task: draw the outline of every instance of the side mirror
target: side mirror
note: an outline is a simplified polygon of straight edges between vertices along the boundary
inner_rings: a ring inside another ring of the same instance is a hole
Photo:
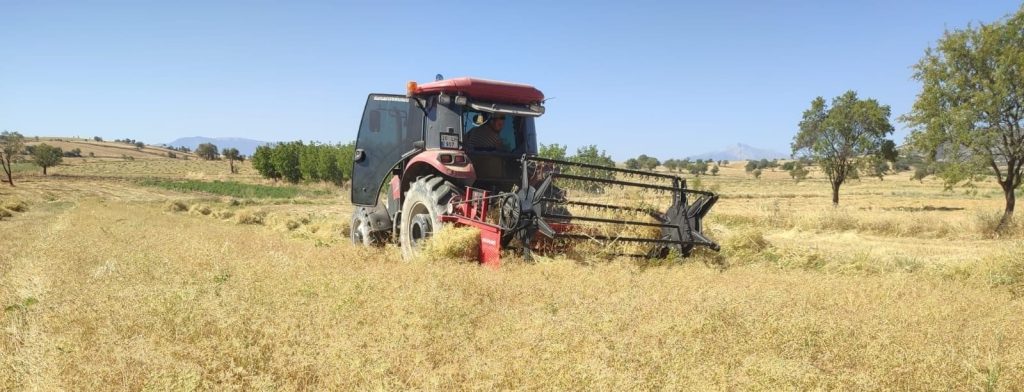
[[[371,110],[369,118],[369,127],[372,132],[380,132],[381,128],[381,114],[379,110]]]

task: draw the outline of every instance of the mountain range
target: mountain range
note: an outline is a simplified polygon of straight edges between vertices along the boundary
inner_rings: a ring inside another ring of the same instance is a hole
[[[706,153],[689,157],[693,159],[714,160],[725,160],[736,161],[738,160],[783,159],[790,158],[789,154],[779,152],[767,149],[756,148],[742,143],[738,143],[730,146],[721,151]]]
[[[228,137],[214,138],[196,136],[194,137],[187,137],[176,139],[166,145],[173,147],[187,147],[193,150],[199,145],[205,143],[211,143],[217,146],[218,150],[222,150],[225,148],[236,148],[240,154],[247,156],[251,156],[255,151],[258,146],[271,144],[273,143],[243,138]]]

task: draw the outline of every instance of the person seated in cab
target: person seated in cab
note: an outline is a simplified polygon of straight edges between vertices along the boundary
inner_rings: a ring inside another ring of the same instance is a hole
[[[501,138],[500,135],[505,123],[505,115],[502,114],[492,113],[486,122],[469,130],[468,138],[466,142],[468,148],[472,151],[494,151],[503,152],[507,151]]]

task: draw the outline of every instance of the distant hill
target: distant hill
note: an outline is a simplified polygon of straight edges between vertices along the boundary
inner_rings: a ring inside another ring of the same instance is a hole
[[[156,145],[144,145],[140,148],[132,143],[117,141],[98,141],[73,137],[44,137],[27,138],[26,145],[37,145],[43,143],[60,148],[65,152],[77,151],[81,158],[119,159],[164,159],[175,158],[180,159],[195,158],[194,154],[189,154],[178,151],[173,151]],[[65,155],[65,158],[78,157]]]
[[[238,149],[240,153],[247,156],[251,156],[255,151],[258,146],[272,144],[268,142],[242,138],[212,138],[197,136],[191,137],[180,138],[166,144],[172,147],[187,147],[193,150],[200,144],[207,143],[211,143],[217,146],[218,150],[226,148],[234,148]]]
[[[753,147],[742,143],[728,146],[722,151],[707,153],[689,157],[693,159],[714,160],[725,160],[736,161],[738,160],[783,159],[789,158],[789,154],[782,153],[775,151]]]

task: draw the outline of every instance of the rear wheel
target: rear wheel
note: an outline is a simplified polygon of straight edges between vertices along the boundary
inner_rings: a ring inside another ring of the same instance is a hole
[[[432,175],[422,177],[413,182],[405,195],[405,199],[402,207],[400,237],[403,258],[408,260],[415,257],[423,242],[438,232],[443,227],[439,216],[446,212],[448,203],[458,195],[457,188],[442,177]]]

